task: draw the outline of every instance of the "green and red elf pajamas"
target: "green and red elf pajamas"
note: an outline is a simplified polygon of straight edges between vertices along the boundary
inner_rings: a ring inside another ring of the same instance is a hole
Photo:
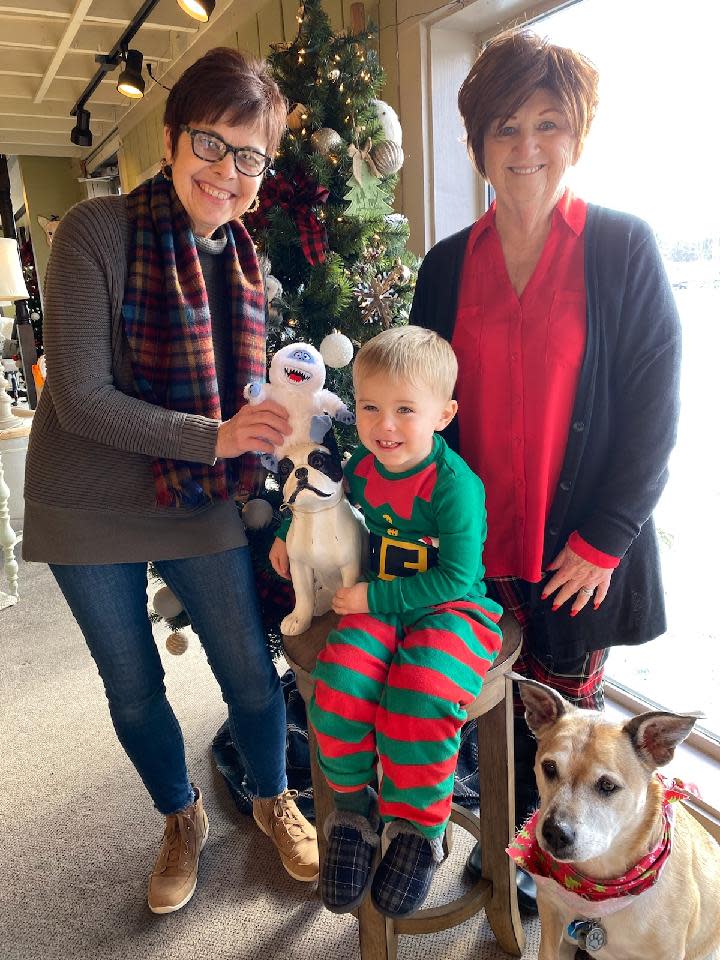
[[[442,836],[449,818],[461,728],[467,718],[466,707],[478,696],[486,674],[501,647],[500,607],[486,596],[482,553],[486,532],[485,495],[481,481],[439,435],[435,435],[432,453],[416,467],[404,473],[390,473],[361,445],[346,466],[350,500],[362,508],[370,534],[369,613],[345,616],[331,634],[314,670],[315,688],[308,715],[317,735],[320,766],[334,792],[356,792],[374,780],[377,758],[383,766],[378,805],[383,820],[406,819],[431,841]]]

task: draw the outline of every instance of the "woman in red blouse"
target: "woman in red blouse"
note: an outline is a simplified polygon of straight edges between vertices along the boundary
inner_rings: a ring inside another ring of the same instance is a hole
[[[433,328],[451,340],[459,359],[457,427],[448,439],[486,483],[489,532],[484,553],[490,593],[517,616],[525,631],[518,671],[551,686],[580,707],[603,709],[603,668],[611,645],[643,643],[665,632],[665,619],[657,543],[651,515],[664,486],[677,425],[680,330],[675,305],[651,229],[635,217],[586,203],[566,189],[566,172],[579,158],[597,106],[597,71],[580,53],[553,45],[526,30],[506,32],[486,45],[460,89],[459,102],[472,160],[495,191],[495,202],[475,224],[435,245],[421,266],[410,322]],[[519,707],[516,723],[516,815],[520,823],[535,805],[534,746]]]

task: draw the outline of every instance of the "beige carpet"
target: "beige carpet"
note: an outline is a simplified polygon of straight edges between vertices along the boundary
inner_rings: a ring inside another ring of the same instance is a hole
[[[16,607],[1,611],[0,736],[3,780],[0,803],[3,879],[0,891],[0,956],[5,960],[257,960],[343,960],[359,956],[356,921],[351,917],[335,917],[323,909],[315,891],[288,878],[252,819],[239,815],[211,761],[209,743],[226,715],[220,694],[195,636],[186,655],[172,658],[164,649],[162,627],[157,630],[167,674],[168,693],[184,730],[190,775],[203,788],[210,820],[210,837],[202,859],[197,894],[184,911],[165,917],[154,917],[145,907],[145,884],[160,842],[163,825],[115,739],[98,676],[79,631],[46,567],[33,564],[20,567],[21,600]],[[508,956],[498,949],[482,914],[451,931],[430,936],[400,938],[398,960],[492,960]],[[458,830],[453,855],[436,879],[432,902],[463,890],[462,867],[470,840]],[[526,923],[526,958],[537,958],[538,923]]]

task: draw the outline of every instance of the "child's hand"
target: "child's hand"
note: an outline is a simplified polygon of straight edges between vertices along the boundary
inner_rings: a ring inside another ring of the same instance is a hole
[[[290,573],[289,560],[285,541],[276,537],[269,552],[269,559],[272,566],[276,573],[285,579],[290,579]]]
[[[355,586],[347,588],[340,588],[333,597],[332,606],[333,610],[341,616],[356,613],[368,613],[369,609],[367,597],[368,593],[368,584],[365,582],[359,582]]]

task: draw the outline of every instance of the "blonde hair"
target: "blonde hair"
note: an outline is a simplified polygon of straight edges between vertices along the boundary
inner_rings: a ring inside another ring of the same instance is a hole
[[[359,380],[366,376],[385,375],[392,380],[405,380],[415,385],[427,386],[435,394],[445,400],[452,398],[458,371],[457,359],[450,343],[435,332],[418,326],[408,325],[388,329],[366,342],[358,353],[353,366],[353,377],[356,388]]]

